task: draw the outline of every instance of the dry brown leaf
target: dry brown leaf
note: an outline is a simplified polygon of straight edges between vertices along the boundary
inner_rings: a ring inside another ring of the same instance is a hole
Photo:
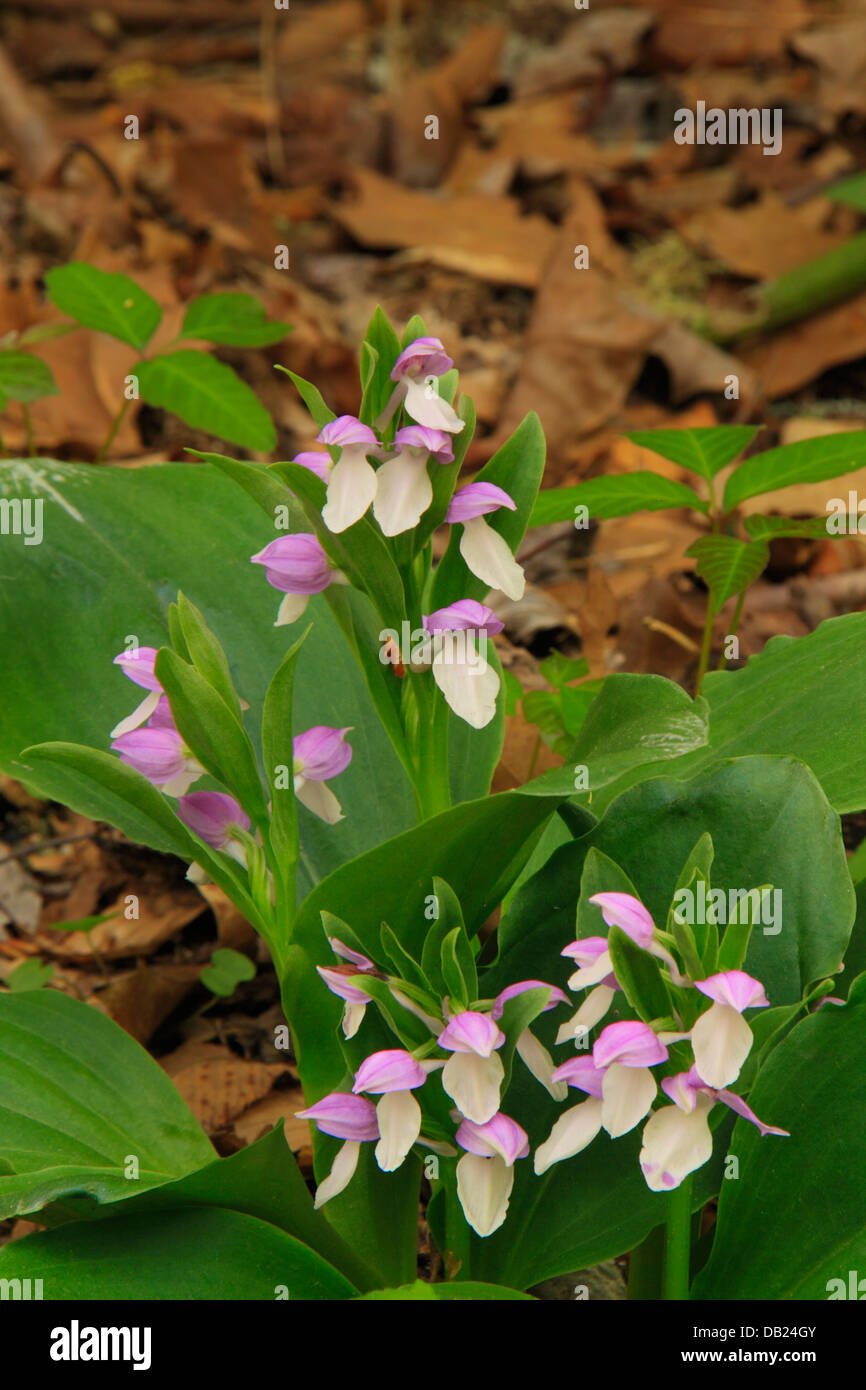
[[[696,214],[679,227],[680,233],[689,244],[710,254],[738,275],[760,279],[771,279],[838,246],[845,238],[844,233],[823,231],[821,226],[830,210],[824,200],[816,200],[793,207],[787,206],[776,193],[767,193],[756,203],[743,208],[712,207]]]
[[[182,964],[159,964],[148,966],[141,964],[134,971],[114,975],[106,989],[95,994],[92,1002],[142,1044],[146,1044],[159,1026],[187,996],[198,982],[201,972],[199,966]]]
[[[41,913],[42,901],[38,883],[17,858],[2,862],[4,853],[10,848],[0,843],[0,929],[10,922],[27,932],[35,930]]]
[[[682,323],[672,320],[663,326],[652,344],[652,354],[662,360],[670,373],[670,399],[677,404],[695,395],[706,393],[723,398],[733,376],[737,377],[739,410],[743,415],[748,414],[757,395],[757,382],[754,373],[738,358],[690,330]],[[710,423],[718,423],[714,418]]]
[[[866,355],[866,294],[862,294],[846,302],[777,333],[769,341],[741,350],[741,358],[754,373],[760,392],[771,399],[789,394],[813,380],[829,367]]]
[[[589,11],[576,17],[560,42],[525,62],[518,71],[514,86],[517,97],[533,95],[602,78],[613,72],[625,71],[634,64],[643,37],[654,22],[653,16],[638,8],[615,7]]]
[[[93,928],[91,933],[43,931],[39,937],[46,954],[59,958],[93,957],[92,943],[99,955],[108,960],[151,953],[204,911],[202,899],[192,888],[164,890],[143,894],[136,890],[136,885],[130,885],[105,911],[112,918]],[[126,919],[124,912],[133,908],[126,902],[130,895],[135,896],[139,919]]]
[[[244,915],[218,886],[212,883],[195,884],[197,889],[213,912],[217,923],[218,939],[220,946],[244,951],[256,944],[257,933]]]
[[[475,196],[443,198],[403,188],[398,184],[372,171],[358,168],[351,171],[356,197],[333,205],[333,216],[364,246],[380,248],[407,248],[407,261],[428,261],[497,283],[536,287],[541,277],[542,269],[555,240],[555,232],[543,217],[521,216],[516,199]]]
[[[804,0],[728,0],[723,4],[716,0],[646,0],[646,7],[658,16],[659,22],[653,36],[653,50],[660,62],[687,66],[712,54],[714,63],[720,65],[737,65],[753,59],[777,57],[789,38],[808,23],[810,16]]]
[[[309,1121],[295,1118],[296,1112],[305,1108],[303,1095],[299,1087],[287,1089],[275,1090],[251,1106],[233,1121],[233,1128],[238,1137],[246,1144],[253,1143],[281,1120],[285,1120],[284,1133],[292,1151],[296,1153],[312,1144]]]
[[[821,76],[820,99],[827,109],[836,114],[848,111],[866,112],[866,18],[859,16],[852,18],[841,18],[798,35],[793,42],[795,52],[818,65]]]
[[[162,1060],[162,1064],[206,1132],[212,1134],[224,1129],[237,1117],[270,1092],[275,1081],[289,1070],[285,1064],[248,1061],[238,1058],[226,1048],[211,1044],[196,1043],[186,1046],[186,1056],[196,1060],[184,1060],[184,1047]]]

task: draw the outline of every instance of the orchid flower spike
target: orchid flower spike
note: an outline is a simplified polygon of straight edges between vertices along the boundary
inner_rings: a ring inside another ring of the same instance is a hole
[[[487,637],[502,631],[504,625],[489,608],[474,600],[464,599],[423,617],[423,628],[433,635],[431,647],[433,677],[453,712],[474,728],[483,728],[494,718],[500,684],[498,673],[486,660],[484,653]]]
[[[352,976],[367,974],[378,977],[378,972],[373,961],[361,953],[354,951],[337,938],[333,937],[328,940],[334,954],[346,961],[347,965],[332,967],[317,966],[316,970],[331,992],[344,1001],[342,1028],[345,1039],[351,1039],[357,1032],[363,1019],[367,1005],[372,1002],[372,997],[355,984],[349,983]]]
[[[333,582],[347,582],[342,572],[333,567],[315,534],[302,532],[278,537],[250,558],[251,562],[264,565],[268,583],[285,594],[279,607],[274,626],[288,625],[296,621],[306,609],[310,595],[321,592]]]
[[[113,659],[113,664],[118,665],[125,675],[137,685],[149,691],[144,699],[131,714],[122,720],[111,730],[110,737],[114,740],[136,729],[146,722],[154,712],[163,693],[161,684],[155,676],[154,665],[158,649],[148,646],[139,646],[134,651],[124,650]]]
[[[661,1089],[675,1104],[656,1110],[645,1126],[639,1162],[647,1184],[654,1191],[667,1191],[679,1186],[686,1176],[712,1157],[712,1135],[708,1120],[709,1112],[717,1101],[727,1105],[738,1115],[756,1126],[762,1136],[771,1135],[789,1137],[789,1132],[778,1127],[764,1124],[741,1097],[727,1090],[706,1085],[695,1066],[688,1071],[662,1080]]]
[[[339,802],[325,783],[345,770],[352,758],[352,747],[344,740],[351,727],[339,729],[328,726],[314,726],[293,739],[294,792],[303,805],[328,824],[335,824],[343,815]]]
[[[457,1164],[457,1192],[466,1220],[479,1236],[486,1237],[499,1228],[505,1220],[514,1179],[514,1162],[529,1155],[528,1137],[520,1125],[503,1113],[497,1112],[482,1124],[464,1117],[456,1134],[456,1143],[466,1151]]]
[[[234,833],[237,829],[249,833],[251,826],[250,818],[235,799],[227,793],[204,791],[181,796],[178,803],[177,812],[180,819],[211,848],[224,851],[246,867],[247,849]]]
[[[340,533],[358,521],[365,513],[374,499],[377,487],[376,472],[367,460],[367,455],[380,447],[379,440],[372,429],[353,416],[343,415],[325,425],[317,437],[318,441],[341,450],[340,457],[330,473],[327,486],[327,499],[321,515],[330,532]]]
[[[413,424],[397,431],[394,442],[397,452],[380,467],[376,475],[376,492],[373,504],[374,515],[384,535],[391,537],[414,528],[433,501],[433,487],[428,472],[428,459],[433,458],[437,464],[453,463],[453,451],[450,435],[443,430]]]
[[[466,1117],[478,1124],[484,1124],[494,1116],[499,1106],[501,1084],[504,1078],[504,1067],[497,1051],[505,1043],[505,1035],[489,1015],[467,1010],[454,1015],[439,1036],[439,1047],[454,1053],[445,1065],[442,1075],[442,1087]]]
[[[662,944],[655,940],[655,928],[652,917],[640,901],[630,894],[617,892],[593,894],[588,901],[600,907],[604,921],[609,926],[616,925],[638,945],[667,965],[673,984],[679,986],[687,985],[691,982],[682,975],[672,955]]]
[[[400,353],[391,372],[391,379],[398,384],[376,424],[380,429],[389,422],[401,401],[405,399],[406,411],[418,425],[457,434],[462,431],[465,423],[438,393],[438,378],[453,368],[453,360],[446,354],[440,339],[424,336],[413,341]]]
[[[336,1092],[328,1095],[311,1107],[296,1113],[296,1117],[314,1121],[321,1132],[341,1139],[345,1141],[338,1152],[328,1176],[318,1185],[314,1205],[317,1210],[347,1187],[357,1167],[361,1143],[378,1139],[379,1135],[375,1105],[364,1097],[356,1094]]]
[[[375,1107],[380,1138],[375,1151],[376,1162],[381,1170],[391,1172],[400,1166],[420,1135],[423,1113],[411,1092],[426,1082],[428,1071],[408,1052],[401,1049],[390,1049],[377,1052],[366,1058],[354,1075],[353,1093],[367,1092],[381,1097]]]
[[[493,484],[485,482],[475,482],[462,487],[453,497],[446,513],[446,522],[453,524],[463,523],[463,532],[459,546],[460,552],[469,570],[491,588],[499,590],[515,601],[522,599],[525,589],[525,576],[522,568],[516,561],[506,540],[484,520],[484,516],[502,508],[516,511],[516,504],[504,490]]]
[[[691,1031],[691,1039],[697,1070],[708,1085],[718,1088],[727,1086],[735,1081],[752,1047],[753,1035],[742,1014],[746,1008],[767,1007],[769,1003],[762,984],[741,969],[716,974],[703,981],[696,981],[696,989],[714,1001],[712,1007],[698,1018]]]

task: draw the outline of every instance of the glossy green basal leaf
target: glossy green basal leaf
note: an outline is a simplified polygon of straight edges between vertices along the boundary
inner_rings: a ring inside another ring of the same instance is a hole
[[[41,1278],[45,1299],[77,1301],[100,1300],[273,1300],[281,1298],[320,1300],[353,1298],[357,1291],[349,1281],[312,1250],[277,1227],[235,1211],[204,1207],[130,1217],[120,1216],[110,1222],[77,1223],[15,1242],[0,1250],[0,1279]]]
[[[4,1216],[32,1213],[68,1194],[88,1193],[100,1203],[112,1203],[159,1184],[171,1181],[211,1162],[216,1154],[168,1076],[130,1036],[99,1011],[51,989],[0,995],[0,1212]],[[137,1159],[139,1170],[135,1183],[128,1177],[130,1155]]]
[[[725,490],[723,507],[728,512],[748,498],[799,483],[820,481],[842,476],[863,466],[866,461],[866,430],[824,436],[786,445],[757,454],[738,467],[729,477]]]
[[[664,770],[674,776],[686,776],[721,759],[756,754],[776,753],[799,758],[813,770],[833,808],[842,814],[866,808],[866,747],[852,732],[866,715],[866,614],[858,613],[824,621],[814,632],[802,638],[776,637],[740,671],[708,673],[701,688],[709,711],[709,741]],[[595,794],[591,808],[598,813],[627,786],[656,774],[657,768],[637,768]]]
[[[626,436],[635,444],[653,451],[665,458],[709,480],[744,451],[757,433],[757,426],[723,426],[682,429],[665,429],[631,432]]]
[[[137,364],[136,368],[141,396],[148,404],[172,411],[187,424],[249,449],[270,453],[276,448],[276,435],[271,417],[251,389],[232,369],[209,354],[191,349],[179,349]]]
[[[186,311],[180,337],[236,346],[259,347],[280,341],[291,331],[291,325],[267,319],[265,308],[254,296],[245,293],[229,292],[206,294],[191,302]]]
[[[105,272],[85,262],[75,262],[47,271],[44,278],[49,299],[59,309],[84,326],[107,333],[142,352],[163,317],[158,303],[134,281],[125,275]]]
[[[180,589],[194,603],[226,652],[235,689],[250,706],[243,723],[258,751],[264,692],[292,641],[293,631],[272,627],[280,597],[249,558],[275,534],[266,516],[237,486],[208,465],[163,465],[130,471],[31,460],[0,463],[0,494],[44,498],[44,538],[41,546],[26,546],[15,536],[3,542],[3,583],[0,587],[0,650],[16,652],[16,660],[0,663],[0,768],[48,796],[96,817],[119,823],[109,806],[97,811],[83,793],[74,768],[22,763],[22,750],[37,742],[64,740],[102,750],[118,769],[123,765],[109,752],[109,730],[140,701],[140,692],[111,662],[131,633],[144,645],[163,646],[167,638],[167,611]],[[360,669],[323,597],[313,597],[304,620],[314,623],[299,660],[294,691],[294,717],[297,733],[317,724],[352,725],[353,761],[333,785],[346,813],[339,825],[327,826],[300,807],[303,890],[339,864],[416,824],[416,811],[409,781],[374,715]],[[183,852],[160,827],[123,822],[129,836],[162,851]],[[171,804],[157,793],[170,825],[174,820]],[[69,620],[69,594],[76,594],[75,622]]]
[[[602,520],[638,512],[687,507],[705,513],[709,505],[686,485],[649,471],[637,470],[627,474],[597,478],[566,488],[546,490],[540,493],[534,505],[529,524],[533,527],[574,520],[579,516],[578,507],[586,507],[588,519]]]
[[[636,768],[679,757],[706,744],[708,736],[706,703],[703,699],[693,700],[675,683],[659,676],[620,674],[607,677],[601,691],[591,704],[564,767],[554,769],[529,783],[523,790],[529,794],[578,794],[585,791],[594,792]]]
[[[865,1287],[859,1284],[866,1270],[866,1190],[862,1178],[866,1161],[866,1069],[862,1066],[866,1039],[866,975],[860,975],[844,1008],[829,1004],[795,1026],[768,1058],[748,1099],[760,1119],[790,1131],[790,1138],[761,1137],[753,1125],[738,1121],[731,1150],[739,1162],[738,1180],[723,1183],[712,1255],[693,1288],[692,1298],[737,1300],[862,1299]]]
[[[376,1290],[362,1296],[361,1301],[505,1301],[535,1301],[531,1295],[501,1285],[487,1284],[471,1281],[430,1284],[420,1281],[397,1288]]]

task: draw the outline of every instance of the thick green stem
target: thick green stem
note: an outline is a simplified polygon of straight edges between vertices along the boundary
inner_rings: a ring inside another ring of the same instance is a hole
[[[662,1296],[662,1284],[666,1230],[663,1225],[652,1230],[642,1243],[630,1252],[627,1291],[627,1300],[659,1300]]]
[[[696,696],[700,695],[702,682],[709,666],[711,652],[715,606],[714,596],[711,589],[708,594],[707,609],[695,691]]]
[[[739,596],[733,616],[730,631],[727,635],[728,639],[736,635],[741,617],[746,593],[745,588]],[[723,646],[723,650],[716,669],[721,670],[726,668],[727,656]]]
[[[669,1214],[665,1227],[665,1246],[663,1288],[663,1299],[668,1300],[684,1301],[689,1299],[689,1287],[691,1240],[691,1216],[692,1180],[690,1175],[669,1196]]]
[[[432,680],[431,673],[427,671],[415,676],[415,691],[418,702],[418,721],[414,739],[415,792],[420,819],[428,819],[450,808],[451,800],[448,761],[448,731],[447,708]]]
[[[94,461],[97,465],[102,463],[111,447],[129,408],[130,400],[125,399],[113,420],[107,436]]]

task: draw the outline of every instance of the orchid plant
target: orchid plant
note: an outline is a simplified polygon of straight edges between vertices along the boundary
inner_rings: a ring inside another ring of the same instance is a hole
[[[787,1078],[820,1045],[841,1059],[864,1019],[864,992],[854,983],[845,999],[832,994],[853,922],[853,893],[836,821],[819,782],[777,748],[718,756],[711,745],[713,705],[655,677],[609,676],[591,692],[565,766],[521,788],[490,795],[502,741],[506,690],[495,640],[500,596],[516,600],[525,592],[518,552],[544,470],[543,437],[530,416],[469,483],[459,477],[475,427],[446,347],[414,319],[401,338],[378,310],[362,349],[357,415],[335,416],[312,384],[293,379],[312,417],[311,444],[290,461],[264,466],[209,453],[185,473],[242,487],[277,534],[256,534],[234,557],[233,585],[254,595],[254,646],[280,640],[282,655],[261,699],[202,611],[183,591],[160,625],[116,641],[100,679],[119,715],[125,678],[145,693],[120,719],[105,719],[102,748],[43,742],[21,752],[22,765],[88,814],[183,859],[192,881],[212,881],[227,894],[267,943],[278,978],[304,1099],[297,1114],[311,1123],[316,1178],[311,1196],[279,1131],[219,1160],[157,1066],[102,1016],[62,995],[50,995],[47,1020],[69,1056],[88,1062],[67,1077],[68,1106],[82,1108],[87,1134],[96,1102],[80,1077],[98,1075],[95,1053],[113,1050],[130,1090],[155,1097],[142,1115],[119,1113],[114,1133],[93,1133],[86,1152],[66,1148],[46,1166],[36,1153],[19,1091],[7,1090],[22,1113],[10,1176],[0,1142],[0,1197],[59,1226],[0,1253],[0,1275],[38,1260],[100,1215],[105,1237],[123,1243],[126,1215],[141,1207],[168,1241],[178,1202],[204,1203],[231,1251],[234,1221],[279,1230],[279,1259],[261,1230],[262,1265],[255,1291],[225,1296],[272,1297],[266,1285],[291,1287],[291,1297],[352,1298],[386,1286],[412,1298],[418,1272],[445,1296],[515,1297],[550,1276],[628,1253],[631,1297],[716,1297],[763,1169],[780,1170],[830,1120],[793,1104]],[[4,1104],[4,1047],[37,1076],[45,990],[0,996],[0,1104]],[[396,781],[386,782],[385,757],[405,781],[410,809],[398,832],[351,851]],[[116,1176],[128,1154],[149,1154],[134,1192]],[[700,1213],[720,1198],[709,1240],[699,1235]],[[807,881],[797,845],[808,839],[814,852]],[[418,1263],[419,1210],[431,1241]],[[359,679],[353,685],[336,653],[346,650]],[[82,1296],[74,1272],[57,1296]],[[658,762],[679,766],[676,777],[659,777]]]

